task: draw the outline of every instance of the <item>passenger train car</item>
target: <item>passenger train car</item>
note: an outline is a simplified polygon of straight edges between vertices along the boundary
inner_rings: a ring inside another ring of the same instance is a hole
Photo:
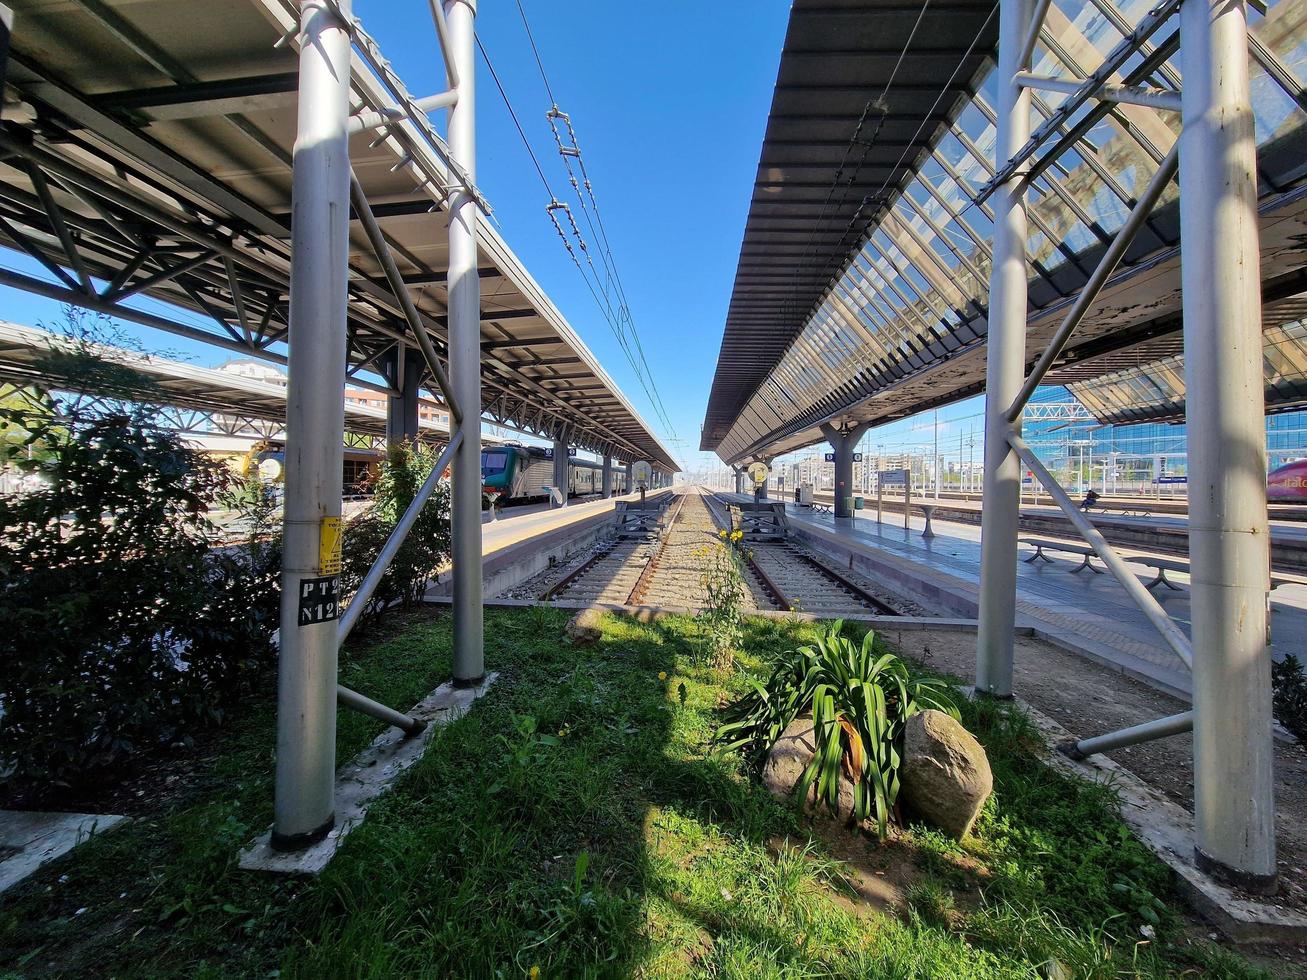
[[[1301,459],[1279,467],[1268,475],[1267,496],[1268,502],[1307,504],[1307,459]]]
[[[378,450],[354,448],[346,448],[343,453],[343,489],[346,496],[369,494],[379,475],[384,453]],[[285,448],[283,443],[276,441],[261,441],[250,447],[238,469],[241,476],[257,475],[266,483],[281,484],[284,480]]]
[[[545,487],[554,484],[553,457],[544,449],[532,446],[507,444],[484,449],[481,459],[483,490],[483,504],[499,506],[546,499]],[[567,494],[569,498],[600,493],[602,489],[602,465],[591,461],[569,458]],[[625,493],[625,469],[614,464],[612,476],[614,493]]]

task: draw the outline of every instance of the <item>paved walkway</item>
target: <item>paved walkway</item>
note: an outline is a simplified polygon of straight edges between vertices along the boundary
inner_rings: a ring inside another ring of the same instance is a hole
[[[1143,662],[1141,671],[1167,686],[1188,691],[1188,671],[1110,573],[1071,572],[1080,559],[1055,554],[1053,563],[1018,564],[1018,615],[1058,632],[1082,638],[1089,648]],[[979,592],[980,528],[974,525],[933,520],[934,539],[921,539],[924,520],[914,516],[905,531],[901,514],[886,515],[886,522],[878,525],[874,512],[860,511],[851,522],[786,503],[791,523],[833,534],[868,554],[887,557],[916,575],[922,583],[967,600],[975,600]],[[1273,656],[1307,650],[1307,585],[1283,585],[1272,593]],[[1167,573],[1182,591],[1159,588],[1153,594],[1186,632],[1190,633],[1188,574]],[[1137,562],[1131,565],[1145,583],[1153,578],[1155,570]],[[1127,559],[1144,553],[1135,549],[1117,549]],[[1022,545],[1021,558],[1028,557],[1033,550]]]

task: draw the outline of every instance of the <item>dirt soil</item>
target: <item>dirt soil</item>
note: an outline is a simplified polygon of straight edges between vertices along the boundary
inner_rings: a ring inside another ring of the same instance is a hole
[[[1014,657],[1014,685],[1017,695],[1080,737],[1108,732],[1189,709],[1189,705],[1125,675],[1031,637],[1018,637]],[[1273,901],[1285,908],[1307,913],[1307,754],[1302,745],[1277,741],[1275,745],[1275,789],[1277,842],[1280,888]],[[1108,753],[1109,757],[1192,812],[1193,736],[1184,734]],[[975,675],[975,635],[969,632],[896,630],[882,626],[881,635],[903,653],[941,671],[966,679]]]

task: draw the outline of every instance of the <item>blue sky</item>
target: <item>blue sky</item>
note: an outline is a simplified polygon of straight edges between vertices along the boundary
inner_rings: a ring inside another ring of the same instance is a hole
[[[699,431],[715,365],[789,10],[785,0],[729,0],[640,4],[597,0],[523,0],[554,96],[572,118],[644,352],[674,431],[666,431],[546,214],[547,194],[484,64],[478,61],[479,184],[492,205],[498,229],[665,444],[692,469],[718,463],[715,456],[697,453]],[[555,192],[582,218],[545,115],[550,105],[515,1],[481,3],[477,30]],[[355,0],[354,8],[416,96],[439,91],[443,71],[425,0]],[[58,320],[57,304],[5,289],[1,317],[21,323]],[[205,366],[223,362],[228,353],[123,324],[150,348],[165,347]],[[927,443],[933,435],[907,420],[870,435],[868,442]],[[942,411],[941,440],[958,438],[948,418],[975,415],[975,404]],[[0,264],[46,278],[44,270],[14,253],[5,253]]]

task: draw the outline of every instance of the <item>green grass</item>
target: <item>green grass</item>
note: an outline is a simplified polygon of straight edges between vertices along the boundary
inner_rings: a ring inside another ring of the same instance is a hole
[[[465,718],[437,732],[423,760],[376,806],[319,880],[289,881],[243,873],[234,866],[237,850],[270,820],[273,718],[271,701],[254,702],[223,736],[196,798],[88,844],[41,873],[0,906],[0,972],[124,976],[529,976],[534,966],[546,977],[1026,977],[1046,975],[1054,959],[1076,976],[1258,976],[1228,953],[1184,945],[1164,867],[1124,830],[1109,789],[1072,781],[1037,761],[1035,734],[1021,714],[989,705],[967,705],[963,719],[989,749],[997,790],[965,846],[916,827],[896,842],[923,870],[898,915],[858,906],[839,863],[796,819],[741,772],[738,760],[708,753],[719,701],[742,690],[742,679],[695,667],[689,621],[606,619],[603,640],[589,648],[561,644],[565,613],[532,609],[487,613],[487,665],[502,677]],[[449,618],[422,613],[389,639],[354,648],[344,662],[342,682],[391,704],[411,704],[449,673]],[[812,638],[815,626],[790,622],[749,621],[739,670],[760,670],[768,655]],[[367,718],[342,712],[337,752],[346,760],[380,730]],[[1157,941],[1141,942],[1142,925],[1155,926]]]

